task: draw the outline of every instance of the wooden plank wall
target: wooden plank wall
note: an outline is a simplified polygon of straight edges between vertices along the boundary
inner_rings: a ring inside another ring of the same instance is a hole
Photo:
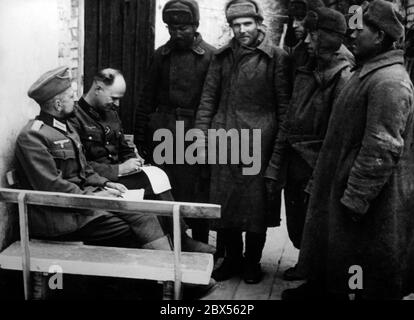
[[[84,78],[85,90],[89,89],[94,74],[101,68],[110,67],[120,69],[124,74],[127,84],[127,92],[121,103],[120,116],[127,134],[133,132],[134,120],[134,112],[145,77],[154,49],[155,9],[156,1],[140,0],[86,0],[85,5],[85,55]]]

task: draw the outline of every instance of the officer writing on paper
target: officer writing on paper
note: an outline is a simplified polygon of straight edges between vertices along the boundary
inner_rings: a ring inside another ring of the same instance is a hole
[[[87,163],[80,137],[68,120],[73,115],[74,105],[70,76],[66,67],[61,67],[43,74],[29,89],[28,95],[40,105],[41,111],[35,120],[30,120],[20,133],[16,143],[16,153],[19,178],[24,189],[106,197],[116,197],[126,190],[124,186],[100,175]],[[171,250],[171,245],[167,236],[164,232],[157,217],[152,215],[116,213],[98,210],[86,210],[67,208],[55,208],[31,206],[29,215],[30,229],[32,237],[60,241],[83,241],[89,244],[128,247],[136,247],[163,250]]]
[[[118,109],[120,105],[120,100],[124,95],[126,91],[126,83],[120,71],[113,69],[104,69],[97,73],[90,89],[78,102],[74,110],[74,116],[69,120],[77,131],[85,148],[85,152],[87,160],[91,166],[96,172],[112,181],[116,181],[123,184],[130,189],[145,189],[145,194],[146,198],[157,198],[163,200],[173,200],[171,193],[169,190],[169,181],[164,181],[164,185],[168,187],[161,190],[153,190],[147,177],[141,169],[144,164],[144,159],[130,147],[125,139],[121,122],[118,115]],[[168,180],[168,176],[164,177]]]
[[[144,198],[149,199],[156,199],[170,201],[174,201],[169,180],[166,174],[159,175],[158,179],[164,181],[157,181],[160,186],[156,189],[153,180],[152,185],[147,176],[141,169],[144,165],[144,161],[125,140],[122,124],[119,118],[118,113],[121,98],[126,94],[126,83],[121,71],[114,69],[108,68],[100,71],[95,75],[92,85],[89,90],[78,102],[74,110],[74,116],[69,120],[77,131],[84,146],[87,160],[93,169],[102,176],[112,181],[118,182],[130,189],[145,189]],[[195,241],[186,235],[185,231],[187,227],[182,220],[183,232],[183,250],[200,252],[215,253],[215,248],[203,243]],[[171,233],[173,228],[171,218],[160,217],[161,224],[166,232]],[[162,173],[161,169],[157,170]]]

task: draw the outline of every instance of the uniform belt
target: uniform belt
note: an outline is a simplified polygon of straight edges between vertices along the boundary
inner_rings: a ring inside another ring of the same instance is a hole
[[[162,113],[173,114],[177,116],[190,117],[194,117],[195,115],[195,113],[193,109],[184,108],[176,107],[178,108],[167,106],[160,106],[157,108],[157,112]]]

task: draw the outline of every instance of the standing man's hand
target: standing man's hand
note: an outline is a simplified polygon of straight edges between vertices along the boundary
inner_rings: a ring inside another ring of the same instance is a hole
[[[342,204],[343,207],[346,215],[347,216],[354,222],[357,223],[362,220],[363,215],[359,213],[353,211],[349,208],[346,206]]]
[[[280,196],[282,187],[278,181],[266,178],[265,181],[267,197],[267,209],[266,220],[269,225],[275,227],[280,226],[281,222],[281,212],[280,208],[281,204],[281,200]]]
[[[265,180],[267,195],[268,195],[268,199],[274,199],[277,194],[281,191],[282,187],[278,181],[277,180],[269,179],[266,178]]]

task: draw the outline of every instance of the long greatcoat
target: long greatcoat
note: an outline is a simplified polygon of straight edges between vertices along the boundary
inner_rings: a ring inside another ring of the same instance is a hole
[[[222,205],[222,218],[212,227],[219,228],[240,228],[245,231],[258,232],[265,232],[267,225],[266,217],[267,203],[264,176],[264,172],[268,166],[276,136],[279,121],[283,119],[289,100],[290,93],[289,82],[289,66],[286,52],[271,45],[266,36],[259,46],[254,49],[240,48],[235,39],[218,51],[213,58],[207,77],[197,115],[195,127],[204,131],[207,137],[207,129],[235,129],[240,133],[240,129],[249,129],[249,140],[240,143],[249,144],[249,150],[252,155],[252,129],[261,129],[261,146],[260,159],[255,159],[261,166],[260,172],[255,175],[243,175],[242,168],[250,165],[236,164],[230,164],[231,144],[227,145],[227,164],[217,164],[211,166],[210,201]]]
[[[366,299],[401,298],[407,267],[407,251],[414,232],[414,171],[413,110],[413,86],[403,65],[403,51],[393,50],[375,57],[357,69],[334,105],[329,126],[314,173],[314,181],[301,248],[299,260],[299,268],[308,273],[308,279],[316,284],[323,285],[332,293],[350,293],[349,280],[352,275],[348,272],[352,266],[361,266],[363,273],[363,290],[358,292]],[[350,217],[355,214],[361,217],[357,223]]]
[[[137,146],[145,144],[151,153],[158,143],[153,141],[153,132],[159,129],[168,129],[175,135],[177,121],[183,121],[186,130],[193,128],[196,111],[200,101],[202,90],[209,66],[215,48],[204,41],[201,35],[197,33],[197,37],[192,47],[186,50],[177,50],[170,41],[156,50],[153,59],[143,91],[141,95],[139,104],[136,110],[135,141]],[[163,166],[169,176],[172,186],[172,190],[175,200],[195,202],[193,201],[208,202],[207,193],[208,174],[200,166],[175,163]]]

